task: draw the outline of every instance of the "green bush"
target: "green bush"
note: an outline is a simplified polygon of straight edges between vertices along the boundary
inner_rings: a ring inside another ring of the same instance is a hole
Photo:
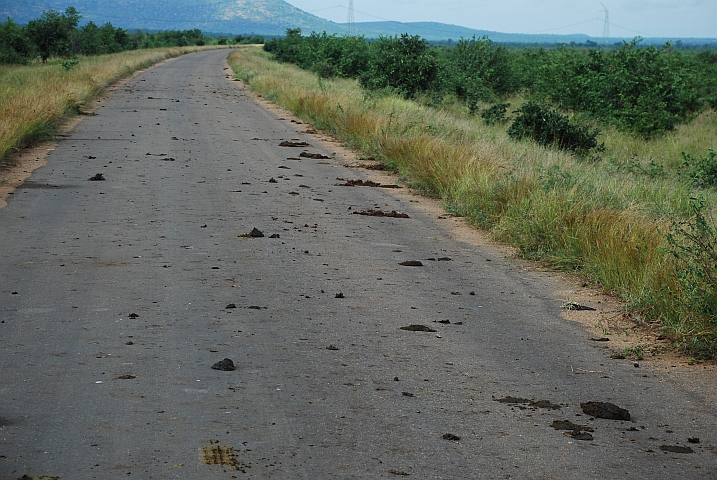
[[[275,60],[285,63],[293,63],[302,68],[307,69],[314,63],[314,58],[311,54],[311,50],[306,38],[302,37],[302,32],[300,28],[290,29],[286,29],[286,34],[284,38],[276,38],[265,42],[263,49],[268,52],[273,54]]]
[[[572,152],[578,155],[585,155],[591,151],[600,151],[604,148],[602,144],[599,145],[596,138],[599,133],[599,129],[591,130],[586,126],[572,123],[569,118],[558,111],[534,102],[527,102],[515,111],[517,115],[507,133],[514,139],[531,138],[541,145],[548,147],[553,147]]]
[[[467,105],[472,114],[476,113],[480,103],[497,99],[516,91],[518,83],[513,73],[512,61],[506,48],[496,45],[486,37],[477,40],[474,36],[472,40],[461,39],[454,48],[448,50],[441,64],[441,80],[444,90],[453,93]]]
[[[308,68],[319,73],[325,71],[325,78],[336,76],[354,78],[367,69],[369,58],[369,46],[363,37],[329,35],[325,32],[319,35],[313,31],[310,36],[305,39],[308,49],[305,65],[299,65],[304,68]]]
[[[693,325],[699,324],[694,317],[697,316],[712,328],[717,327],[717,229],[705,217],[706,204],[703,198],[690,198],[691,215],[686,221],[673,221],[670,231],[666,236],[667,252],[675,259],[680,289],[678,296],[681,300],[681,314],[691,318],[687,322],[677,318],[677,331],[681,324],[687,323]],[[710,355],[717,354],[717,343],[709,342],[707,334],[702,339],[704,331],[683,332],[692,334],[692,349]]]
[[[340,56],[337,60],[337,64],[338,70],[341,76],[351,78],[358,78],[362,72],[366,71],[368,67],[370,56],[370,50],[369,43],[362,37],[346,36],[340,38],[340,46],[341,52]]]
[[[713,94],[715,95],[711,95],[706,98],[706,102],[712,109],[717,111],[717,94]]]
[[[693,72],[696,80],[696,88],[701,99],[712,109],[717,110],[717,49],[711,49],[698,52],[693,55],[686,55],[690,70]]]
[[[684,153],[682,153],[682,162],[680,171],[680,175],[684,178],[691,184],[698,187],[713,187],[717,186],[717,153],[714,149],[710,148],[706,157],[698,157]]]
[[[507,109],[510,105],[510,103],[499,103],[494,105],[484,110],[481,114],[482,119],[483,117],[483,122],[487,125],[504,124],[507,120],[506,116],[507,112]]]
[[[60,64],[64,69],[69,71],[81,63],[76,59],[68,59],[60,62]]]
[[[33,46],[27,37],[25,31],[9,18],[6,22],[0,25],[0,64],[26,64],[33,51]]]
[[[313,64],[310,70],[315,73],[321,78],[326,79],[335,78],[338,74],[338,68],[333,64],[326,60],[324,60]]]
[[[438,73],[438,65],[435,55],[431,50],[427,41],[419,37],[403,34],[399,37],[381,37],[375,42],[370,45],[370,56],[367,69],[360,74],[359,79],[361,86],[370,90],[392,89],[407,98],[413,98],[418,92],[429,91],[437,85]]]

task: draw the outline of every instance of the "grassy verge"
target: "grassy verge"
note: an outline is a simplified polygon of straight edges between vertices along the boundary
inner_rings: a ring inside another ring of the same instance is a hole
[[[108,86],[140,69],[146,68],[164,60],[202,49],[218,47],[180,47],[122,52],[117,54],[87,57],[79,57],[77,65],[69,69],[63,68],[61,60],[50,61],[45,65],[19,66],[0,66],[0,162],[13,152],[32,142],[51,137],[59,123],[68,116],[78,114]]]
[[[577,271],[606,290],[628,301],[644,321],[654,322],[681,347],[695,355],[710,356],[717,354],[717,313],[708,306],[717,289],[714,260],[714,224],[717,195],[712,188],[698,192],[678,177],[682,151],[702,156],[717,143],[717,117],[713,111],[706,112],[689,125],[650,142],[636,140],[612,130],[601,136],[607,147],[600,160],[581,159],[525,141],[517,143],[509,138],[503,126],[487,126],[457,108],[431,108],[395,97],[366,94],[353,80],[319,80],[316,76],[289,65],[272,62],[265,53],[255,48],[234,52],[229,60],[237,75],[255,91],[346,142],[349,146],[396,168],[411,184],[443,199],[447,207],[480,227],[490,230],[495,238],[518,247],[526,257],[539,259],[561,269]],[[701,196],[705,208],[696,211],[690,197]],[[677,247],[666,242],[670,230],[678,243]],[[696,231],[703,241],[693,242]]]

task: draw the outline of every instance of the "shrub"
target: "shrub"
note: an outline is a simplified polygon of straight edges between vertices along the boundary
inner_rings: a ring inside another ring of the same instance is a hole
[[[666,236],[667,252],[675,259],[680,291],[679,295],[682,305],[682,314],[687,318],[680,322],[697,326],[702,322],[711,328],[717,327],[717,232],[714,225],[709,222],[705,216],[706,205],[704,198],[690,198],[690,217],[683,221],[673,221],[670,231]],[[713,340],[710,345],[704,345],[705,339],[700,338],[705,330],[689,332],[694,335],[695,348],[714,354],[716,345]]]
[[[711,95],[706,98],[706,102],[710,107],[711,108],[717,111],[717,94],[712,94],[714,95]]]
[[[76,59],[68,59],[60,62],[60,64],[64,69],[69,71],[81,63]]]
[[[89,55],[107,54],[136,49],[193,45],[206,45],[207,39],[199,29],[180,31],[170,30],[148,33],[139,31],[131,33],[121,28],[115,28],[110,23],[100,26],[91,21],[81,27],[77,26],[82,17],[74,7],[68,7],[63,14],[53,10],[45,12],[40,18],[32,20],[24,27],[20,27],[10,19],[0,25],[0,64],[14,63],[25,64],[34,56],[39,55],[43,62],[54,56],[68,57],[76,54]]]
[[[365,71],[368,67],[370,56],[370,48],[368,42],[362,37],[345,36],[339,39],[340,41],[341,55],[337,62],[338,71],[342,77],[358,78],[361,73]]]
[[[293,63],[302,68],[309,68],[313,62],[307,58],[309,55],[308,45],[302,37],[302,32],[300,28],[290,29],[286,29],[286,34],[284,38],[278,38],[267,41],[264,45],[264,50],[273,54],[275,59],[280,62]]]
[[[328,79],[336,77],[338,74],[338,68],[333,64],[326,60],[324,60],[313,64],[310,70],[315,73],[321,78]]]
[[[327,79],[332,76],[351,77],[355,78],[362,72],[366,70],[369,60],[369,46],[363,37],[328,35],[325,31],[320,35],[314,32],[303,40],[307,45],[307,56],[303,68],[308,68],[316,72],[325,72]]]
[[[480,102],[500,98],[517,90],[517,80],[513,73],[511,60],[506,49],[495,44],[486,37],[477,40],[474,36],[472,40],[461,39],[447,54],[442,63],[442,82],[445,90],[455,93],[457,97],[465,102],[472,114],[476,113]]]
[[[393,89],[406,98],[414,97],[416,93],[430,90],[436,86],[438,75],[438,65],[434,54],[430,49],[427,41],[418,36],[411,36],[403,34],[399,37],[381,37],[375,42],[370,45],[370,57],[366,70],[360,74],[359,81],[362,87],[372,90]]]
[[[482,119],[483,117],[483,122],[487,125],[503,124],[507,121],[506,117],[507,109],[510,105],[510,103],[499,103],[494,105],[484,110],[481,114]]]
[[[684,153],[682,153],[682,163],[680,171],[681,176],[694,186],[701,187],[713,187],[717,186],[717,152],[712,148],[710,148],[706,157],[698,157]]]
[[[30,41],[27,37],[24,30],[9,18],[6,22],[0,25],[0,64],[26,64],[32,53],[32,45]]]
[[[605,147],[598,145],[596,137],[599,133],[599,129],[591,130],[586,126],[572,123],[569,118],[558,111],[534,102],[526,102],[522,107],[514,112],[518,114],[509,128],[508,133],[514,139],[531,138],[541,145],[548,147],[555,147],[581,155],[586,155],[590,150],[600,151]]]

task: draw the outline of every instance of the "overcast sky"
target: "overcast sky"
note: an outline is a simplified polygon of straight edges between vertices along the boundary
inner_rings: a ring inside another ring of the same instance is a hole
[[[509,33],[546,33],[561,34],[582,33],[598,37],[603,35],[605,15],[600,1],[590,0],[354,0],[354,17],[356,22],[387,20],[406,22],[431,21],[459,25],[471,28]],[[609,13],[610,27],[609,32],[611,37],[704,37],[717,38],[717,0],[602,0]],[[320,17],[342,23],[347,21],[349,0],[287,0],[290,4]]]

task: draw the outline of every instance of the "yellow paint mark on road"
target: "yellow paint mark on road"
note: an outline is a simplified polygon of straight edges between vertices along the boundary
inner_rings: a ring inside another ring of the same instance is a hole
[[[205,447],[201,447],[201,453],[202,459],[204,464],[213,465],[223,465],[228,466],[233,470],[238,470],[232,447],[221,446],[216,445]]]

